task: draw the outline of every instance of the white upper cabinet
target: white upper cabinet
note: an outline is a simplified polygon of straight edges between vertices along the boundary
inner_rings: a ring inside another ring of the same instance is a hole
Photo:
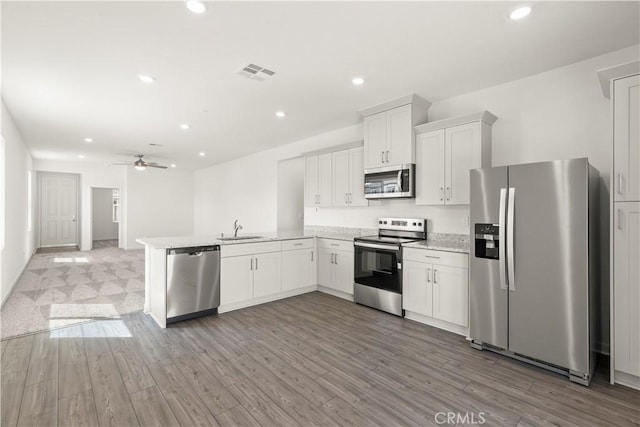
[[[332,200],[332,187],[331,183],[332,175],[332,157],[331,153],[305,157],[305,175],[304,196],[305,206],[331,206]]]
[[[418,134],[416,142],[416,204],[421,205],[436,205],[444,203],[445,171],[445,130],[441,129],[426,133]]]
[[[613,81],[614,142],[614,201],[640,201],[640,76],[636,75]]]
[[[363,147],[352,148],[352,149],[337,151],[332,153],[332,165],[333,175],[332,182],[333,206],[368,206],[368,202],[364,196],[364,179],[363,156]]]
[[[473,169],[491,166],[491,126],[497,118],[489,112],[485,111],[480,113],[452,118],[424,124],[416,127],[416,205],[465,205],[470,203],[470,192],[469,171]]]
[[[415,163],[415,140],[414,125],[426,122],[429,102],[415,95],[411,95],[371,107],[360,111],[360,113],[364,118],[363,128],[364,142],[364,168],[369,169],[402,164]]]
[[[367,168],[382,167],[385,163],[386,141],[386,112],[382,112],[364,118],[363,129],[365,143],[366,147],[365,152],[365,164]]]

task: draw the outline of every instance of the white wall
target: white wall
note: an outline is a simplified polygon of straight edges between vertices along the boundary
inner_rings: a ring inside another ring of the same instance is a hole
[[[132,249],[143,248],[135,240],[142,237],[155,237],[189,235],[194,234],[194,176],[192,172],[184,172],[174,169],[163,170],[148,168],[144,171],[138,171],[128,166],[126,176],[126,184],[123,196],[124,204],[123,215],[126,219],[125,225],[126,249]]]
[[[118,239],[118,223],[113,221],[113,208],[112,189],[106,188],[92,188],[92,240],[109,240]]]
[[[29,225],[28,218],[28,177],[28,170],[33,174],[33,160],[23,139],[3,101],[2,100],[1,113],[0,132],[4,140],[4,162],[2,166],[4,189],[3,231],[4,241],[0,243],[0,279],[0,295],[3,304],[34,251],[34,233],[33,221]],[[32,182],[36,182],[34,176]]]
[[[362,139],[362,129],[360,125],[337,130],[241,158],[195,172],[195,201],[195,234],[216,234],[222,232],[228,233],[232,231],[234,219],[239,219],[239,223],[244,227],[243,232],[277,231],[277,177],[278,161],[298,156],[305,152]]]
[[[35,159],[34,166],[37,171],[69,173],[80,174],[80,225],[81,235],[80,250],[90,250],[92,247],[92,226],[91,222],[92,214],[92,207],[91,196],[93,187],[117,188],[122,190],[125,184],[126,167],[120,166],[104,165],[103,163],[83,162],[69,162],[53,160],[47,160]],[[122,230],[120,230],[120,240],[122,243]],[[124,247],[121,242],[120,246]]]

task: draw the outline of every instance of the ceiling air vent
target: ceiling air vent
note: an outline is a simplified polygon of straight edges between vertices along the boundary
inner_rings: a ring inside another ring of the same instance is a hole
[[[253,64],[249,64],[242,69],[239,74],[250,79],[260,81],[264,81],[266,78],[271,77],[275,74],[275,72],[266,68]]]

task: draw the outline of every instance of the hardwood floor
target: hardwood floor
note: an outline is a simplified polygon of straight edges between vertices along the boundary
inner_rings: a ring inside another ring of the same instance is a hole
[[[606,426],[640,426],[640,392],[608,384],[606,374],[601,372],[588,388],[568,382],[566,378],[491,353],[472,350],[463,337],[343,301],[317,292],[229,313],[182,322],[162,331],[144,314],[129,315],[122,319],[98,322],[2,341],[2,426],[94,426],[173,425],[240,426],[405,426],[446,424],[447,412],[462,416],[451,423],[459,425],[486,420],[486,425],[527,426],[545,425]]]

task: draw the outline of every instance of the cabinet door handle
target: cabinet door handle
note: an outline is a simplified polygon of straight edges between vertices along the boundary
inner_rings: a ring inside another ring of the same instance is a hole
[[[258,260],[259,259],[255,258],[255,270],[258,270]]]
[[[338,264],[337,261],[337,254],[334,254],[334,264],[338,265],[336,264]]]
[[[451,188],[449,187],[446,188],[447,192],[447,200],[450,200],[451,198]]]
[[[381,163],[384,163],[385,162],[384,157],[384,151],[382,151],[381,154]]]
[[[315,261],[314,260],[314,252],[312,249],[311,254],[311,262]]]
[[[430,277],[431,273],[431,269],[429,267],[427,270],[427,283],[430,283],[431,281]]]
[[[389,160],[389,151],[386,151],[386,161],[388,164]]]
[[[348,193],[349,202],[347,203],[351,204],[352,202],[352,193]]]
[[[250,270],[253,271],[253,256],[250,260]]]
[[[618,173],[618,193],[619,195],[623,195],[623,177],[622,173]]]
[[[437,284],[438,281],[437,276],[437,269],[434,269],[433,272],[433,283],[436,284]]]
[[[440,187],[439,191],[439,195],[441,202],[444,198],[444,188],[442,187]]]
[[[618,224],[617,226],[618,230],[622,230],[623,213],[622,209],[618,209]]]
[[[347,205],[348,201],[348,193],[345,193],[345,202]]]

